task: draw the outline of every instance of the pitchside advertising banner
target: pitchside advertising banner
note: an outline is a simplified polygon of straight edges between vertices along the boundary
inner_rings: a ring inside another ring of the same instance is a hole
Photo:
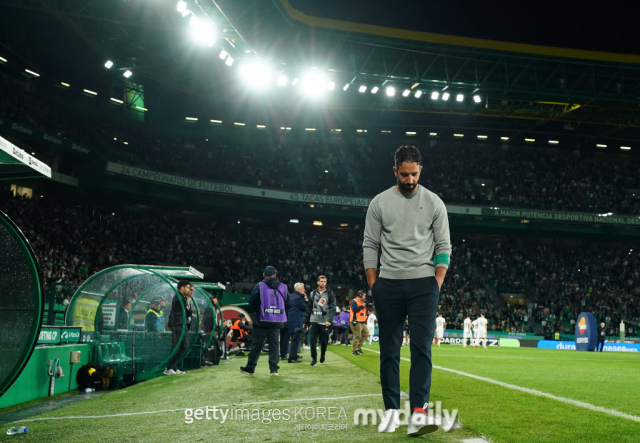
[[[513,218],[527,220],[538,220],[568,222],[591,223],[604,224],[635,225],[640,225],[640,217],[636,216],[599,215],[595,214],[573,213],[549,211],[513,209],[500,209],[482,208],[481,213],[482,216],[488,216],[506,218]]]
[[[577,351],[594,351],[597,343],[597,328],[594,316],[588,312],[583,312],[577,318],[575,330],[575,343]]]
[[[542,340],[538,342],[538,348],[545,349],[574,350],[576,350],[577,346],[575,342],[567,341],[562,341]],[[640,344],[606,342],[603,348],[604,351],[615,352],[640,352]]]
[[[0,120],[0,129],[4,129],[22,136],[24,136],[41,141],[47,144],[63,148],[72,152],[87,156],[91,154],[91,149],[88,147],[61,137],[54,135],[48,134],[40,130],[24,124],[18,123],[3,117]]]

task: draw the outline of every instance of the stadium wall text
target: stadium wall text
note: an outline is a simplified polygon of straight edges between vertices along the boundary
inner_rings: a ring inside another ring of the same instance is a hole
[[[205,192],[287,201],[295,203],[324,204],[353,207],[367,208],[372,199],[366,197],[338,196],[290,192],[212,182],[191,178],[178,176],[111,162],[107,162],[106,172],[143,180]],[[640,226],[640,217],[628,216],[600,216],[596,214],[569,213],[533,210],[509,209],[495,209],[478,207],[451,205],[445,205],[449,214],[469,215],[530,220],[546,220],[550,221],[588,223],[628,225],[635,225]]]
[[[40,130],[24,124],[18,123],[4,117],[0,117],[0,129],[4,129],[17,135],[34,139],[53,146],[64,148],[65,150],[86,156],[90,155],[91,149],[88,147],[61,137],[54,135],[48,134]]]

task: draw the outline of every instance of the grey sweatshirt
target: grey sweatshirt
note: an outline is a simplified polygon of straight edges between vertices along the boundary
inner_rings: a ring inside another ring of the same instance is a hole
[[[391,279],[414,279],[434,276],[436,267],[448,267],[451,250],[448,217],[445,206],[440,197],[418,184],[418,189],[410,194],[404,194],[397,190],[395,186],[377,195],[370,203],[366,218],[363,246],[364,269],[377,269],[379,250],[382,249],[380,272],[380,277]]]

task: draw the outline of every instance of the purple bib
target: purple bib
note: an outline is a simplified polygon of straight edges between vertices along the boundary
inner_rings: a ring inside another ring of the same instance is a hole
[[[286,284],[281,283],[277,289],[272,289],[265,282],[260,282],[261,311],[260,316],[260,322],[287,322],[287,317],[285,311],[285,300],[287,292]]]

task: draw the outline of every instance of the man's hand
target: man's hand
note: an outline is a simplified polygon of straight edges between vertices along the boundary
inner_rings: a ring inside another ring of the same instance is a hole
[[[325,326],[328,327],[329,327],[331,326],[331,322],[327,321],[326,323],[325,321]]]
[[[305,329],[307,325],[303,323],[302,328],[303,329]]]
[[[435,278],[438,284],[440,290],[443,284],[447,270],[448,269],[441,266],[436,268],[436,273]]]
[[[370,289],[372,288],[377,278],[376,271],[376,269],[366,269],[365,271],[367,279],[368,284]]]

